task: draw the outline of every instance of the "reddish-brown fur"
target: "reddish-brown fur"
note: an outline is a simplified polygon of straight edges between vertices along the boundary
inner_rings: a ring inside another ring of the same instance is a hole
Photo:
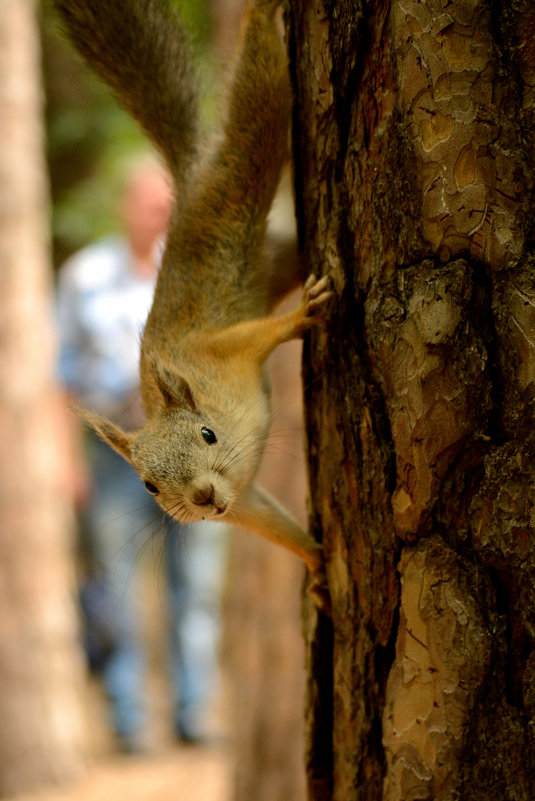
[[[287,256],[275,261],[266,253],[266,220],[286,157],[291,101],[286,58],[274,17],[277,2],[253,2],[248,10],[220,142],[203,161],[197,161],[194,132],[195,116],[184,35],[165,3],[153,0],[56,0],[77,45],[144,126],[165,155],[175,180],[177,201],[151,311],[143,334],[140,366],[142,395],[148,423],[138,432],[126,433],[110,422],[91,413],[84,414],[101,436],[134,465],[165,511],[184,522],[205,518],[230,521],[267,537],[299,555],[313,571],[321,573],[322,556],[320,547],[271,496],[253,484],[270,424],[269,389],[263,363],[274,348],[318,322],[329,295],[327,280],[308,279],[300,306],[282,317],[268,316],[276,302],[302,278],[299,260]],[[142,45],[136,44],[139,69],[146,69],[143,79],[122,71],[125,54],[112,49],[139,36],[154,37]],[[152,119],[145,113],[143,99],[136,96],[141,86],[163,96],[150,99]],[[144,13],[151,24],[138,25]],[[206,429],[215,439],[206,441]]]

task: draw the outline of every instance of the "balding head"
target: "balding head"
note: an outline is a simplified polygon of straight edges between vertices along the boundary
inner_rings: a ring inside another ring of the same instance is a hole
[[[151,252],[157,240],[166,232],[169,222],[172,203],[172,194],[170,182],[163,170],[149,164],[138,167],[131,175],[125,187],[122,203],[122,214],[127,236],[135,253],[142,257]]]

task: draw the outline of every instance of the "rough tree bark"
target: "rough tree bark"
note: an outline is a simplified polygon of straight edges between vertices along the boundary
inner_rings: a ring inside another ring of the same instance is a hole
[[[50,298],[51,283],[48,261],[47,198],[40,113],[39,64],[34,6],[32,0],[3,0],[0,7],[0,491],[0,796],[35,788],[48,781],[64,781],[78,775],[83,763],[83,720],[79,692],[83,678],[72,594],[72,564],[69,560],[69,506],[60,482],[62,463],[58,407],[53,382],[52,320]]]
[[[308,615],[308,787],[312,800],[358,801],[531,799],[535,785],[534,731],[535,699],[535,435],[533,429],[535,374],[534,138],[535,74],[535,7],[530,0],[405,0],[338,2],[291,0],[289,27],[296,109],[294,131],[297,197],[301,242],[312,272],[331,274],[337,297],[327,330],[311,336],[306,358],[309,454],[313,505],[312,526],[325,543],[333,620]]]

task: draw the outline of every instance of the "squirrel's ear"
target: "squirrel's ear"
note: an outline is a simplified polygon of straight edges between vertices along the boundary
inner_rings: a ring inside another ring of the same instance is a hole
[[[79,409],[75,409],[95,431],[99,436],[128,461],[131,462],[131,454],[132,436],[123,431],[120,427],[103,417],[87,410]]]
[[[189,385],[185,379],[178,375],[173,374],[165,368],[155,366],[154,371],[154,375],[157,386],[163,398],[164,404],[167,408],[179,408],[187,406],[194,411],[198,410]]]

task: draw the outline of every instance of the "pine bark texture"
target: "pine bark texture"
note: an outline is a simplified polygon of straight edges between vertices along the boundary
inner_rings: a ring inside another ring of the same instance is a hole
[[[535,374],[534,138],[535,76],[535,7],[530,0],[421,0],[331,2],[292,0],[288,21],[296,108],[294,127],[297,202],[301,244],[312,272],[331,275],[337,297],[327,329],[311,336],[305,359],[313,528],[325,544],[333,619],[308,614],[307,768],[312,801],[450,801],[529,800],[535,786],[534,718],[535,714],[535,440],[533,429]]]
[[[82,770],[84,726],[79,692],[83,677],[72,591],[72,564],[69,560],[69,508],[60,480],[62,472],[61,443],[56,392],[53,383],[53,351],[50,271],[48,261],[47,198],[40,111],[39,64],[34,3],[27,0],[2,0],[0,10],[0,494],[0,796],[37,788],[45,782],[70,780]]]

